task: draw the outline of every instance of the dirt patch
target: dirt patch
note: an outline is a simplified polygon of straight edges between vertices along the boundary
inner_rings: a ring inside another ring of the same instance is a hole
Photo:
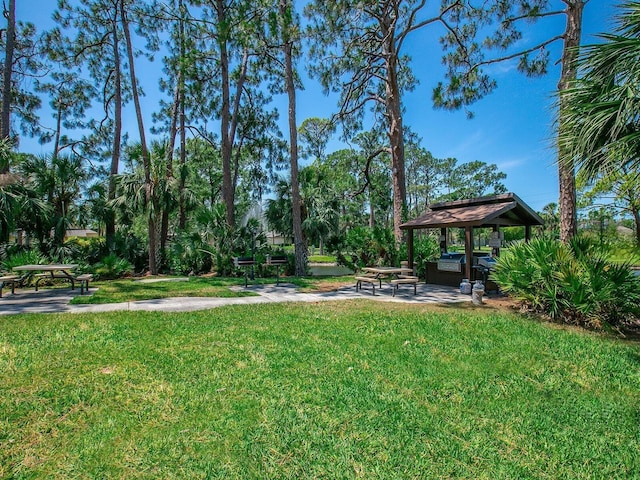
[[[353,280],[344,281],[340,280],[329,280],[325,281],[319,280],[321,281],[314,281],[312,286],[310,288],[302,289],[300,290],[315,293],[319,293],[335,291],[341,288],[355,285],[355,281]]]
[[[499,295],[497,296],[484,296],[483,301],[488,305],[498,309],[511,310],[520,310],[520,305],[518,301],[512,298],[505,295]]]

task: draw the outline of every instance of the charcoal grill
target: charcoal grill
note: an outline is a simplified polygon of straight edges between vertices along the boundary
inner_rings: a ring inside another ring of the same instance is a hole
[[[287,260],[286,256],[282,255],[283,256],[279,256],[273,255],[275,256],[267,256],[267,265],[274,266],[276,267],[276,278],[277,282],[276,285],[279,286],[279,275],[280,267],[287,264]]]
[[[465,265],[465,254],[461,253],[443,253],[437,263],[437,269],[440,271],[459,273],[463,272],[463,265]]]
[[[495,258],[490,256],[486,256],[482,257],[478,257],[477,259],[477,263],[479,267],[480,266],[489,270],[495,268],[496,263],[497,263]]]
[[[476,265],[473,266],[473,268],[476,272],[476,280],[480,278],[477,277],[480,276],[482,281],[486,288],[488,288],[489,280],[489,275],[495,267],[497,262],[495,258],[490,256],[476,257]]]
[[[248,287],[249,269],[251,269],[251,278],[253,281],[253,268],[256,263],[254,257],[234,257],[234,266],[237,268],[244,268],[245,287]]]

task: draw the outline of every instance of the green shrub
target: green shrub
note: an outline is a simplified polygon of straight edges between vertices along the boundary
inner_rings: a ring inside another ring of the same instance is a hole
[[[186,233],[177,237],[170,245],[167,251],[167,261],[171,272],[183,275],[207,273],[211,271],[213,263],[211,254],[206,250],[208,247],[203,241],[199,233],[187,234]]]
[[[426,268],[428,262],[438,259],[440,256],[440,247],[437,235],[431,234],[425,235],[416,235],[414,242],[414,263],[417,275],[422,278],[426,278]],[[404,259],[408,259],[406,244],[402,244],[400,251],[400,258]]]
[[[529,307],[558,321],[599,328],[605,325],[616,326],[633,317],[640,316],[640,279],[633,274],[628,263],[616,264],[609,261],[609,253],[604,245],[594,243],[583,237],[577,237],[567,245],[552,239],[537,238],[528,243],[512,244],[499,259],[491,278],[507,293],[525,302]]]
[[[76,240],[70,240],[60,245],[52,245],[48,252],[53,262],[62,264],[75,263],[80,260],[84,261],[84,259],[80,259],[81,249]]]
[[[6,271],[11,271],[14,267],[22,265],[39,264],[49,263],[47,258],[38,251],[34,249],[32,250],[25,250],[10,256],[2,262],[2,269]]]
[[[395,247],[395,241],[392,230],[388,228],[371,227],[357,227],[350,230],[347,234],[340,248],[340,252],[337,256],[338,263],[346,266],[354,270],[365,266],[380,265],[393,265],[397,263],[398,259],[398,253]]]
[[[89,264],[93,264],[97,263],[105,256],[109,253],[106,246],[106,241],[104,237],[91,237],[87,238],[79,238],[75,239],[79,250],[78,255],[83,261]]]
[[[11,272],[14,267],[22,265],[41,264],[49,263],[49,260],[41,253],[35,249],[30,250],[23,250],[8,257],[2,261],[2,270],[9,272]],[[19,274],[23,276],[25,284],[30,284],[36,272],[26,271],[24,272],[19,272]]]
[[[141,272],[148,269],[149,252],[148,249],[148,242],[133,234],[117,232],[114,239],[114,244],[110,253],[114,254],[119,258],[127,260],[133,267],[134,271]]]
[[[121,277],[131,273],[133,268],[132,264],[128,260],[120,258],[115,254],[109,254],[96,264],[94,271],[95,275],[100,279],[113,279]]]

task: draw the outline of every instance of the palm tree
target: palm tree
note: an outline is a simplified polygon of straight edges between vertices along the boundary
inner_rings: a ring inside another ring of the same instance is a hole
[[[638,92],[640,74],[640,2],[628,1],[620,6],[621,12],[616,16],[614,33],[599,35],[603,42],[585,47],[579,58],[581,77],[574,87],[560,94],[560,98],[567,104],[565,122],[559,136],[559,141],[568,155],[559,160],[568,164],[574,161],[579,171],[588,181],[623,167],[636,171],[640,165],[640,99]]]
[[[147,172],[142,155],[143,148],[140,143],[132,145],[127,149],[128,158],[131,166],[131,172],[118,176],[118,194],[113,203],[122,212],[137,214],[144,214],[148,222],[153,227],[148,230],[149,237],[153,237],[153,241],[149,241],[150,248],[149,255],[149,267],[151,274],[157,274],[162,255],[160,238],[161,216],[163,209],[170,209],[176,206],[177,179],[169,179],[166,175],[166,152],[164,143],[156,142],[151,144],[149,172]]]
[[[22,213],[23,221],[29,231],[34,232],[41,243],[50,237],[51,229],[54,233],[53,246],[62,246],[67,229],[74,223],[77,204],[88,176],[80,157],[73,155],[46,155],[26,158],[19,164],[19,170],[32,192],[24,191],[22,196],[23,208],[31,212],[30,216]],[[50,206],[50,209],[43,209],[35,200],[33,193],[43,202]]]
[[[282,178],[277,181],[274,188],[275,198],[268,199],[266,203],[266,208],[264,214],[269,228],[280,234],[291,238],[293,234],[293,222],[291,196],[291,187],[289,181]]]
[[[324,243],[329,234],[337,230],[339,218],[337,196],[324,170],[315,163],[302,169],[300,174],[301,194],[304,214],[302,226],[306,238],[319,242],[320,255],[324,255]]]
[[[559,228],[560,218],[558,210],[558,205],[552,202],[544,206],[542,212],[540,212],[540,216],[544,221],[544,228],[543,232],[548,235],[552,238],[556,239],[559,235]]]

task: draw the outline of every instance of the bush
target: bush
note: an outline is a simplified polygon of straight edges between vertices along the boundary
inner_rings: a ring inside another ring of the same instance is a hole
[[[2,266],[3,270],[7,271],[11,271],[14,267],[22,265],[41,264],[48,263],[48,259],[37,250],[33,249],[34,250],[25,250],[17,253],[8,257],[2,262]]]
[[[121,277],[131,273],[133,268],[131,264],[128,260],[120,258],[114,254],[109,254],[96,264],[94,272],[99,279],[113,279]]]
[[[398,253],[395,247],[395,240],[391,229],[375,227],[355,227],[347,233],[343,243],[340,247],[340,252],[337,256],[338,263],[355,270],[362,267],[376,265],[383,266],[387,266],[396,264],[398,260]]]
[[[422,278],[426,278],[426,270],[428,262],[438,259],[440,256],[440,247],[437,235],[428,234],[426,235],[417,235],[414,239],[414,263],[417,275]],[[406,244],[402,244],[400,251],[400,258],[408,258],[407,253],[407,248]]]
[[[33,249],[34,250],[23,250],[6,258],[2,263],[2,269],[10,273],[14,267],[23,265],[40,264],[48,263],[48,259],[37,250]],[[23,277],[26,284],[30,284],[33,279],[35,272],[29,271],[24,272],[19,272]]]
[[[110,253],[115,255],[119,258],[125,259],[132,265],[135,272],[141,272],[148,269],[149,252],[148,249],[148,242],[133,234],[124,234],[120,232],[117,232],[114,239],[114,244]]]
[[[170,245],[167,251],[167,261],[171,272],[183,275],[195,275],[210,272],[213,266],[212,257],[209,251],[207,251],[208,247],[204,242],[198,233],[188,234],[185,233],[177,237]]]
[[[616,326],[640,314],[640,279],[634,275],[628,263],[616,264],[609,261],[609,253],[603,245],[596,244],[583,237],[576,237],[568,246],[556,240],[539,238],[527,243],[512,244],[498,260],[496,268],[491,277],[505,292],[521,300],[535,311],[542,313],[557,321],[599,328],[606,325]]]
[[[79,238],[75,239],[78,247],[78,257],[83,261],[89,264],[94,264],[98,262],[109,253],[106,246],[106,241],[104,237],[94,237],[92,238]]]

